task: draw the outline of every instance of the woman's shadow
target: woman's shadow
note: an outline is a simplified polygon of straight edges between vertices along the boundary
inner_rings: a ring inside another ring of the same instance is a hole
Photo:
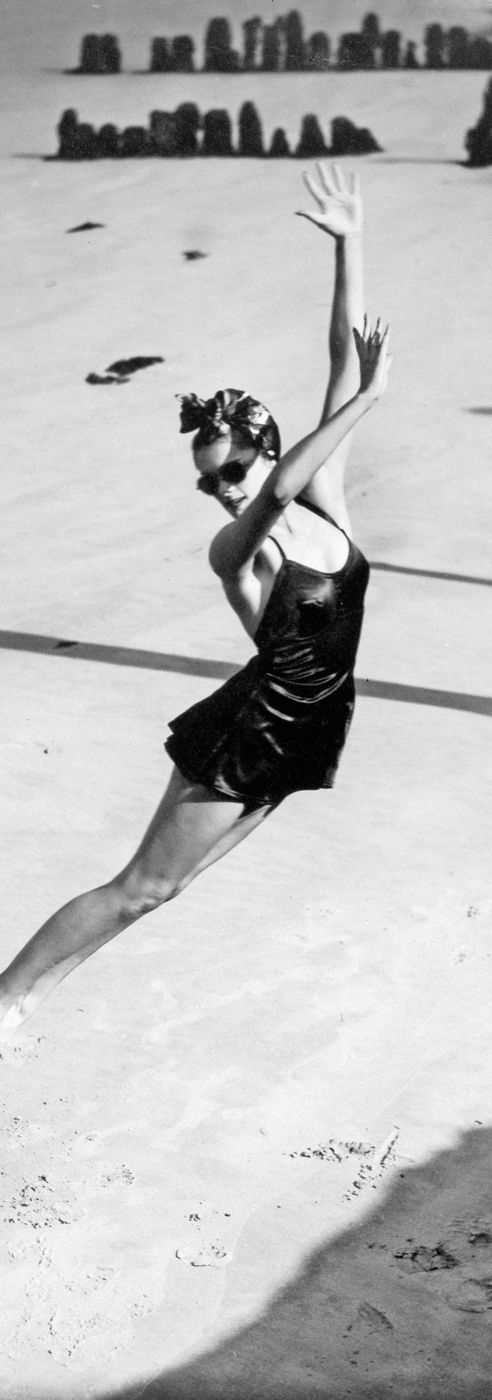
[[[492,1129],[477,1127],[465,1133],[456,1147],[440,1152],[426,1163],[400,1172],[387,1194],[361,1223],[314,1252],[296,1277],[276,1294],[261,1316],[215,1348],[184,1365],[163,1371],[156,1379],[116,1391],[94,1391],[95,1400],[215,1400],[367,1400],[492,1400]]]

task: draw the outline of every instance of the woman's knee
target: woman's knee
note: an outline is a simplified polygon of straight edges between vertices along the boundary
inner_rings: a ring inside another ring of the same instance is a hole
[[[124,917],[134,921],[146,914],[155,910],[177,896],[183,886],[180,881],[163,877],[156,877],[140,871],[131,869],[126,871],[114,881],[122,904]]]

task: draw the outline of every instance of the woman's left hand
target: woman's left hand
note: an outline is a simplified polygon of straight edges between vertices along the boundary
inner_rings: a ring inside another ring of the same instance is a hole
[[[381,397],[387,386],[388,376],[393,358],[388,352],[390,329],[388,325],[383,333],[379,317],[373,331],[365,315],[362,334],[354,326],[353,333],[360,366],[360,392],[370,400],[375,401]]]
[[[318,205],[318,210],[298,210],[297,213],[315,224],[322,230],[338,239],[362,233],[363,219],[362,199],[358,174],[352,172],[346,180],[337,162],[328,166],[319,161],[316,166],[318,181],[305,171],[303,177],[306,185]]]

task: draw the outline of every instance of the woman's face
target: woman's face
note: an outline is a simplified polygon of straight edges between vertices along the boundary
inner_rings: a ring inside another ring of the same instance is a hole
[[[238,516],[255,497],[264,483],[271,466],[270,462],[261,457],[254,446],[246,442],[242,436],[229,429],[209,444],[193,449],[195,465],[199,474],[198,486],[202,477],[207,494],[214,495],[231,516]]]

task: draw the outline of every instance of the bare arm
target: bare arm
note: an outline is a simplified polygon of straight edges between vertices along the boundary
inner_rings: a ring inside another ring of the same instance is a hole
[[[363,211],[359,181],[355,173],[345,178],[336,162],[329,167],[318,162],[316,180],[307,174],[304,178],[317,207],[302,212],[302,216],[330,235],[335,244],[335,279],[329,333],[330,373],[320,421],[323,423],[357,393],[360,381],[359,364],[353,337],[353,326],[362,329],[364,306],[363,267]],[[344,495],[344,476],[353,436],[352,429],[320,469],[305,491],[306,498],[329,513],[346,529],[351,531]]]
[[[384,392],[391,360],[388,356],[389,328],[381,335],[378,325],[373,332],[365,322],[362,335],[354,329],[356,349],[360,366],[360,390],[345,405],[287,452],[273,468],[261,490],[236,522],[227,526],[215,537],[210,556],[212,567],[221,575],[238,574],[249,569],[254,556],[277,520],[292,500],[303,493],[317,471],[336,449],[348,433]]]

